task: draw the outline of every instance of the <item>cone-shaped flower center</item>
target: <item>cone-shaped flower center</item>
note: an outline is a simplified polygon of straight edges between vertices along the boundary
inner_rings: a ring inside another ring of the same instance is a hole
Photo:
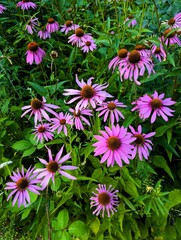
[[[99,203],[105,206],[106,205],[110,203],[110,197],[108,193],[107,192],[103,192],[98,195],[98,199]]]
[[[173,25],[175,23],[175,19],[173,18],[172,18],[168,20],[168,24],[171,25]]]
[[[117,55],[118,55],[119,58],[123,58],[127,57],[128,51],[127,50],[123,48],[124,49],[121,49],[119,50]]]
[[[114,102],[110,102],[109,104],[108,102],[108,109],[113,110],[116,108],[116,104]]]
[[[158,47],[157,47],[154,53],[157,54],[161,53],[161,49]]]
[[[160,108],[162,105],[162,103],[160,99],[156,98],[154,98],[150,103],[151,107],[154,109]]]
[[[94,89],[90,86],[88,85],[84,85],[86,86],[83,86],[81,93],[82,98],[88,98],[89,99],[93,97],[95,93]]]
[[[81,28],[77,28],[75,31],[76,36],[78,37],[82,37],[84,34],[84,32]]]
[[[136,50],[134,50],[130,52],[129,57],[129,62],[132,63],[138,63],[140,60],[140,53]]]
[[[81,113],[79,109],[77,112],[75,110],[73,114],[75,117],[80,117]]]
[[[31,103],[31,107],[35,110],[40,109],[42,106],[42,102],[38,99],[36,98],[32,100]]]
[[[60,122],[61,125],[65,125],[66,123],[66,119],[61,119]]]
[[[20,178],[16,183],[16,185],[18,189],[19,190],[23,190],[27,188],[29,182],[28,181],[26,178]]]
[[[52,24],[56,21],[52,18],[49,18],[48,21],[48,23]]]
[[[113,137],[109,137],[107,143],[108,141],[108,148],[111,150],[115,150],[119,149],[119,148],[121,145],[120,139],[117,137],[111,136]]]
[[[135,17],[133,15],[129,15],[128,17],[129,19],[133,19]]]
[[[22,2],[29,2],[29,0],[22,0]]]
[[[35,42],[30,42],[28,45],[28,50],[33,51],[33,52],[37,51],[38,47],[38,44]]]
[[[66,27],[71,27],[72,25],[72,21],[69,20],[65,22]]]
[[[54,59],[58,57],[58,52],[54,51],[51,51],[50,56]]]
[[[86,46],[90,46],[91,44],[90,40],[89,42],[88,40],[85,44]]]
[[[166,29],[163,34],[164,37],[168,36],[167,37],[168,38],[170,38],[175,36],[175,32],[173,32],[170,34],[169,33],[173,30],[171,29]],[[168,33],[169,35],[167,36]]]
[[[57,162],[55,161],[51,161],[53,162],[49,162],[47,166],[47,170],[52,173],[54,173],[58,170],[58,166],[59,167]]]
[[[45,132],[45,127],[44,126],[40,126],[38,129],[38,132],[41,133]]]
[[[134,135],[137,139],[136,138],[135,142],[137,145],[141,145],[145,142],[144,137],[140,134],[136,134]]]
[[[140,44],[136,46],[135,49],[136,50],[144,50],[146,47],[144,45]]]

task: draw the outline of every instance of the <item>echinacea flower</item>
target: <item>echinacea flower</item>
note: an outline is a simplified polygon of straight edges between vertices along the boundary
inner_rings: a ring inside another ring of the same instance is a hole
[[[79,130],[84,130],[83,122],[87,125],[91,126],[90,125],[90,122],[83,116],[92,116],[92,110],[90,109],[75,109],[77,110],[70,108],[69,110],[73,115],[73,124],[74,124],[76,129]]]
[[[149,150],[152,150],[152,146],[150,146],[154,144],[152,142],[149,138],[155,135],[157,133],[155,132],[151,132],[147,134],[143,133],[142,132],[142,126],[140,125],[139,124],[137,132],[132,126],[129,126],[130,129],[134,137],[136,137],[136,140],[132,143],[134,146],[134,147],[132,156],[133,160],[138,152],[139,160],[142,160],[143,158],[143,157],[147,160],[148,160],[149,154]]]
[[[127,57],[128,51],[124,48],[123,48],[119,50],[116,57],[111,60],[108,66],[109,71],[112,67],[113,68],[113,72],[118,65],[119,67],[119,61],[120,63],[121,59],[123,59]]]
[[[107,97],[113,97],[105,91],[102,90],[108,87],[108,85],[106,84],[93,84],[92,86],[92,79],[94,79],[93,77],[89,78],[86,84],[83,80],[80,82],[76,73],[76,82],[81,89],[82,90],[70,89],[64,89],[65,93],[63,93],[64,96],[77,95],[78,95],[66,103],[68,104],[72,103],[77,100],[80,99],[82,99],[77,103],[76,108],[76,109],[89,107],[87,106],[91,105],[94,109],[95,108],[97,103],[101,104],[106,98]]]
[[[40,194],[38,191],[43,189],[35,184],[41,183],[39,182],[41,181],[36,178],[36,176],[38,174],[34,174],[33,172],[35,168],[31,168],[30,166],[26,173],[25,172],[23,166],[21,171],[21,173],[19,169],[17,169],[17,173],[13,172],[12,176],[10,176],[13,182],[7,182],[6,185],[5,189],[8,190],[12,190],[7,199],[8,200],[9,200],[11,196],[15,194],[12,204],[14,206],[17,200],[18,202],[18,206],[19,208],[22,204],[23,205],[26,207],[27,201],[29,205],[30,203],[30,198],[28,190],[31,192],[32,192],[39,195]]]
[[[93,39],[89,39],[89,40],[81,44],[81,50],[85,53],[89,53],[87,52],[94,51],[96,49],[96,45]]]
[[[153,63],[150,57],[141,55],[138,50],[134,50],[130,52],[126,58],[122,59],[119,63],[119,69],[121,81],[123,81],[123,78],[127,80],[128,79],[132,81],[133,80],[137,85],[141,85],[141,84],[138,80],[139,75],[140,76],[143,76],[145,73],[146,68],[149,76],[152,72],[154,73],[153,67]]]
[[[65,170],[74,170],[78,168],[79,167],[67,165],[66,166],[62,166],[62,164],[66,161],[71,158],[70,153],[67,154],[62,157],[64,147],[63,145],[57,154],[56,155],[54,159],[52,156],[52,154],[51,149],[47,148],[49,161],[47,162],[45,159],[39,158],[40,162],[46,166],[45,168],[39,168],[34,171],[34,173],[38,173],[37,178],[37,179],[41,179],[40,185],[42,186],[42,189],[45,189],[51,178],[53,183],[54,183],[55,174],[58,173],[65,177],[70,179],[72,180],[76,180],[76,177],[75,177],[64,171]]]
[[[163,99],[165,95],[164,93],[158,95],[157,91],[154,91],[154,94],[150,95],[146,94],[145,95],[134,102],[131,104],[136,104],[136,106],[131,110],[134,111],[138,111],[139,113],[140,118],[144,120],[150,117],[151,115],[151,123],[154,123],[156,119],[157,116],[161,116],[165,121],[168,121],[168,117],[166,116],[173,116],[172,112],[175,112],[167,106],[170,106],[176,103],[176,102],[171,100],[171,98],[167,98]]]
[[[50,108],[56,109],[60,108],[59,107],[55,105],[46,103],[46,99],[43,97],[42,96],[42,100],[40,100],[36,98],[32,99],[30,105],[22,107],[22,110],[27,110],[20,116],[22,117],[28,113],[30,113],[29,119],[33,114],[34,116],[34,121],[35,125],[37,125],[37,121],[42,121],[42,117],[49,121],[52,121],[46,112],[46,111],[54,115],[58,114]]]
[[[58,22],[56,22],[53,18],[49,18],[46,26],[46,30],[50,33],[51,33],[55,32],[59,30],[59,26]]]
[[[181,11],[179,14],[178,12],[175,16],[164,22],[161,24],[165,24],[167,28],[173,28],[171,29],[176,28],[181,28]]]
[[[4,10],[8,9],[1,4],[0,5],[0,14],[3,14],[4,12]]]
[[[49,123],[42,123],[38,124],[36,127],[35,125],[35,129],[32,129],[36,132],[32,133],[36,135],[35,136],[34,138],[37,138],[37,142],[43,143],[43,139],[44,140],[48,141],[53,139],[54,135],[53,134]]]
[[[49,32],[46,30],[42,30],[44,29],[40,30],[38,33],[38,37],[39,35],[40,39],[44,39],[51,38],[51,36],[50,32]]]
[[[23,10],[27,10],[31,8],[35,9],[37,6],[35,3],[28,0],[23,0],[19,2],[16,4],[16,6],[21,8]]]
[[[78,27],[79,29],[79,25],[73,23],[73,21],[67,20],[64,25],[62,25],[60,30],[61,32],[65,32],[66,36],[67,35],[69,31],[74,30],[75,31]]]
[[[150,57],[150,50],[147,49],[145,45],[141,44],[139,44],[135,46],[134,50],[136,50],[141,54],[139,55],[146,56]]]
[[[34,61],[38,66],[41,63],[46,54],[44,50],[40,48],[36,42],[30,42],[28,45],[28,49],[25,55],[27,55],[26,58],[26,62],[30,64],[31,65],[32,65]]]
[[[125,23],[129,22],[128,23],[128,27],[134,27],[137,23],[137,22],[133,15],[129,15],[124,22]]]
[[[52,126],[51,130],[53,131],[57,130],[58,135],[63,129],[65,135],[67,136],[67,125],[71,125],[72,127],[73,123],[72,116],[68,113],[65,114],[61,112],[57,114],[56,117],[57,118],[51,118]]]
[[[177,35],[176,31],[173,31],[173,29],[168,28],[170,29],[166,29],[163,34],[162,39],[162,40],[165,44],[165,45],[169,46],[167,45],[178,44],[176,45],[181,46],[181,41],[177,36]]]
[[[162,44],[161,43],[159,47],[157,47],[157,46],[153,44],[152,49],[151,47],[151,52],[153,56],[159,60],[160,62],[166,59],[166,53],[163,48]]]
[[[91,34],[86,34],[83,32],[85,31],[80,28],[78,28],[74,31],[76,32],[67,39],[69,39],[68,43],[72,43],[70,44],[75,45],[78,47],[81,47],[82,44],[88,41],[92,40],[92,36],[89,35]]]
[[[109,185],[108,189],[107,189],[105,184],[98,184],[98,188],[96,188],[97,193],[92,192],[94,196],[93,196],[89,199],[91,200],[90,205],[92,209],[92,207],[96,207],[96,208],[93,212],[97,217],[100,213],[102,210],[102,216],[103,218],[106,210],[108,217],[115,212],[117,212],[116,206],[117,208],[119,201],[118,202],[118,197],[116,193],[120,191],[117,190],[114,190],[114,188],[112,188],[112,185]]]
[[[28,22],[25,28],[25,30],[27,30],[29,34],[33,34],[33,32],[36,32],[36,28],[35,27],[39,25],[38,20],[38,18],[31,18]]]
[[[118,102],[117,98],[116,100],[113,101],[103,102],[100,107],[97,108],[96,111],[101,111],[98,116],[99,117],[103,115],[104,115],[104,121],[105,123],[107,119],[110,114],[110,121],[113,126],[114,124],[115,120],[118,124],[120,117],[124,119],[124,118],[123,114],[116,108],[122,107],[126,107],[127,106],[122,103],[123,102]]]
[[[115,162],[121,167],[123,166],[122,161],[123,160],[126,164],[130,163],[129,159],[132,159],[132,150],[134,147],[129,143],[131,143],[137,138],[133,137],[131,133],[127,133],[127,128],[121,127],[117,124],[116,126],[112,125],[112,131],[109,127],[105,126],[105,131],[98,131],[100,132],[102,136],[98,135],[94,135],[94,137],[99,141],[95,143],[94,142],[93,146],[96,147],[94,151],[94,156],[103,155],[101,159],[100,163],[105,163],[103,162],[107,161],[107,167],[111,166],[113,167],[115,163]]]

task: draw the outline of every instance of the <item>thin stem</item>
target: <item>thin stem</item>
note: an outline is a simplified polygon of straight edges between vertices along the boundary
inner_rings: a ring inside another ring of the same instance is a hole
[[[51,228],[49,214],[48,202],[47,200],[45,205],[46,211],[46,213],[48,225],[48,240],[51,240]],[[48,201],[48,187],[47,185],[46,192],[46,198]]]
[[[158,27],[158,32],[160,32],[160,26],[161,24],[159,18],[158,10],[155,0],[152,0],[152,1],[154,5],[156,15]]]

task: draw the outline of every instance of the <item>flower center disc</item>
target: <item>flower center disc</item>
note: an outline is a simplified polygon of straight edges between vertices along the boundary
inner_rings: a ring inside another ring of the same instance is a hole
[[[168,24],[171,25],[173,25],[175,23],[175,19],[173,18],[172,18],[168,20]]]
[[[49,162],[47,166],[47,170],[52,173],[55,173],[58,169],[58,163],[55,161],[51,161],[53,162]]]
[[[135,143],[139,145],[140,143],[140,145],[144,143],[145,142],[144,137],[140,134],[136,134],[134,135],[137,139],[136,138]]]
[[[90,40],[89,42],[88,40],[85,44],[86,46],[90,46],[91,44]]]
[[[31,107],[35,110],[40,109],[42,106],[42,102],[38,99],[36,98],[32,100],[31,103]]]
[[[56,21],[52,18],[49,18],[48,21],[48,23],[52,24]]]
[[[108,102],[108,109],[113,110],[116,108],[116,104],[114,102],[110,102],[109,104]]]
[[[69,20],[65,22],[66,27],[71,27],[72,25],[72,21]]]
[[[78,112],[74,111],[73,115],[76,117],[80,117],[81,113],[79,109]]]
[[[169,33],[173,30],[172,29],[168,29],[164,31],[163,36],[166,37],[166,35],[168,39],[169,38],[174,37],[175,36],[175,32],[172,32],[170,35]],[[168,37],[167,34],[169,34]]]
[[[108,148],[111,150],[115,150],[119,149],[119,148],[121,145],[120,139],[116,137],[112,136],[113,137],[109,137],[108,140]]]
[[[118,55],[119,58],[123,58],[127,57],[128,51],[127,50],[123,48],[124,49],[121,49],[119,50],[117,55]]]
[[[77,28],[75,31],[76,36],[78,37],[82,37],[84,34],[84,32],[81,28]]]
[[[140,44],[141,45],[137,45],[135,48],[135,50],[144,50],[145,48],[145,46]]]
[[[133,19],[135,17],[133,15],[129,15],[128,17],[129,19]]]
[[[18,189],[19,190],[23,190],[27,188],[28,184],[28,180],[25,178],[20,178],[16,183],[16,185]]]
[[[103,192],[98,195],[98,200],[100,204],[105,205],[109,204],[110,202],[110,196],[107,194],[109,193]]]
[[[129,62],[132,63],[138,63],[140,60],[140,53],[136,50],[134,50],[130,52],[129,57]]]
[[[89,99],[93,97],[95,93],[94,89],[90,86],[88,85],[86,85],[82,88],[81,95],[83,98],[88,98]]]
[[[160,108],[162,105],[162,103],[160,99],[157,98],[153,99],[150,103],[151,107],[154,109]]]
[[[45,132],[45,127],[44,126],[40,126],[38,129],[38,132],[41,133]]]
[[[157,54],[161,53],[161,49],[158,47],[157,47],[154,53]]]
[[[38,44],[35,42],[30,42],[28,45],[28,50],[36,52],[34,51],[37,51],[38,47]]]
[[[22,2],[29,2],[29,0],[22,0]]]
[[[65,119],[61,119],[60,122],[61,125],[65,125],[66,124],[66,120]]]

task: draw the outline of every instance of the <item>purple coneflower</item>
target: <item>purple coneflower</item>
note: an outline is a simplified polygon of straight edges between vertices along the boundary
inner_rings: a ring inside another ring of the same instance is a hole
[[[77,47],[81,47],[82,44],[88,41],[92,40],[92,36],[89,35],[91,34],[85,34],[83,30],[80,28],[78,28],[74,31],[76,32],[67,39],[69,39],[68,43],[72,43],[72,45],[76,45]]]
[[[67,35],[69,31],[74,30],[75,31],[78,27],[79,29],[79,25],[73,23],[73,21],[67,20],[64,25],[62,25],[60,30],[61,32],[65,32],[66,36]]]
[[[90,205],[92,209],[92,207],[96,207],[96,208],[93,212],[94,215],[95,213],[97,217],[100,213],[102,210],[102,216],[103,218],[106,210],[108,217],[115,212],[117,212],[116,206],[117,208],[119,201],[118,202],[118,197],[116,193],[120,191],[116,190],[115,191],[113,187],[112,189],[112,185],[109,185],[108,189],[107,189],[105,184],[98,184],[98,188],[96,188],[97,192],[97,193],[92,192],[94,196],[93,195],[90,199],[91,201]]]
[[[173,28],[171,29],[176,28],[181,28],[181,12],[177,14],[172,18],[171,18],[165,22],[162,23],[165,24],[166,24],[167,28]]]
[[[70,89],[64,89],[65,93],[63,95],[67,96],[74,95],[78,95],[66,103],[69,104],[79,99],[82,99],[77,103],[76,108],[76,109],[89,107],[87,106],[91,105],[94,109],[95,108],[97,103],[100,104],[107,98],[105,97],[113,97],[105,91],[102,90],[106,88],[107,88],[108,85],[106,84],[93,84],[92,86],[92,79],[94,79],[93,77],[89,78],[86,84],[83,80],[80,82],[76,73],[76,82],[81,89],[82,90]]]
[[[133,15],[129,15],[127,19],[126,17],[126,21],[125,19],[124,23],[129,22],[128,25],[128,27],[132,27],[130,26],[134,27],[137,23],[137,22]]]
[[[141,44],[137,45],[136,45],[134,49],[135,50],[136,50],[141,54],[139,55],[146,56],[150,57],[150,50],[147,49],[145,45]]]
[[[127,106],[122,103],[123,102],[118,102],[117,98],[116,100],[112,101],[104,102],[103,101],[102,106],[98,107],[96,110],[97,111],[101,111],[98,116],[99,117],[103,115],[104,115],[104,121],[105,123],[108,117],[109,114],[110,116],[110,121],[113,126],[115,121],[115,119],[118,124],[119,120],[120,117],[124,119],[124,117],[122,113],[116,108],[119,107],[123,107],[123,108]]]
[[[39,25],[38,20],[38,18],[31,18],[28,22],[25,28],[25,30],[27,30],[29,34],[34,34],[32,33],[37,31],[35,27]]]
[[[131,110],[133,111],[137,110],[139,113],[140,118],[144,120],[150,117],[151,114],[151,123],[154,123],[156,119],[157,116],[161,116],[165,121],[168,121],[168,117],[166,116],[173,116],[172,112],[174,112],[175,111],[171,109],[166,106],[170,106],[176,103],[176,102],[171,100],[171,98],[169,98],[163,99],[165,94],[163,93],[159,95],[158,94],[156,90],[150,97],[148,94],[145,94],[145,95],[134,102],[131,104],[136,104],[136,106]]]
[[[159,47],[158,47],[155,45],[152,46],[151,51],[152,55],[160,61],[160,62],[166,59],[166,53],[163,48],[162,44],[161,43]]]
[[[81,50],[85,53],[89,53],[87,52],[94,51],[96,49],[96,45],[93,39],[91,40],[90,38],[88,41],[81,44]]]
[[[23,0],[19,2],[16,4],[16,6],[21,8],[23,10],[27,10],[31,8],[35,9],[37,6],[35,3],[28,0]]]
[[[67,136],[67,125],[71,125],[71,126],[73,125],[73,121],[72,116],[68,113],[65,114],[61,112],[57,114],[56,117],[57,118],[51,118],[52,125],[53,125],[51,129],[53,131],[55,131],[57,128],[57,132],[58,134],[63,130],[65,135]]]
[[[75,110],[71,108],[69,110],[73,115],[73,124],[74,124],[76,129],[80,130],[84,130],[84,128],[82,122],[83,122],[90,126],[90,122],[84,117],[84,115],[87,116],[92,116],[92,110],[90,109],[77,109]]]
[[[44,50],[40,48],[36,42],[30,42],[28,45],[28,49],[26,53],[24,54],[27,55],[26,58],[26,62],[30,64],[31,65],[32,65],[34,61],[38,66],[41,63],[46,54]]]
[[[126,58],[128,53],[128,51],[124,48],[123,48],[119,50],[116,57],[111,60],[108,66],[109,71],[112,67],[113,69],[114,71],[115,69],[119,64],[121,60],[122,59]]]
[[[59,30],[59,26],[58,22],[56,22],[53,18],[49,18],[46,26],[46,30],[50,33],[51,33],[55,32]]]
[[[134,131],[136,130],[131,126],[129,126],[130,129],[134,137],[136,137],[136,140],[132,143],[134,146],[134,147],[132,156],[133,160],[138,152],[139,160],[142,160],[143,157],[148,160],[149,154],[149,150],[152,150],[152,146],[153,144],[151,140],[148,139],[156,134],[156,132],[152,132],[147,134],[143,133],[142,132],[142,127],[140,124],[138,127],[138,131]]]
[[[1,4],[0,5],[0,14],[3,14],[4,12],[4,10],[8,9]]]
[[[37,125],[37,121],[42,121],[42,117],[49,121],[52,121],[46,112],[46,111],[54,115],[58,114],[50,108],[56,109],[60,108],[59,107],[55,105],[46,103],[46,99],[43,97],[42,96],[42,101],[36,98],[32,99],[30,105],[22,107],[22,110],[27,110],[20,116],[22,117],[28,113],[30,112],[30,116],[29,119],[33,114],[34,116],[34,121],[35,125]]]
[[[37,142],[43,143],[44,138],[47,141],[52,140],[54,136],[53,134],[49,123],[40,123],[42,124],[38,124],[38,125],[34,127],[36,128],[32,130],[36,131],[32,134],[35,134],[35,137],[33,138],[37,138]]]
[[[103,155],[100,163],[105,163],[103,162],[107,161],[107,166],[114,166],[115,162],[121,167],[122,167],[122,159],[126,164],[130,164],[129,159],[132,159],[132,150],[134,147],[129,143],[132,143],[136,138],[132,137],[132,133],[127,133],[127,129],[122,126],[121,128],[118,124],[116,126],[112,126],[112,131],[109,127],[105,126],[105,131],[99,131],[102,135],[103,136],[98,135],[94,135],[94,137],[99,141],[95,143],[92,145],[96,147],[94,151],[95,152],[94,156]]]
[[[8,200],[9,200],[11,196],[15,194],[12,205],[14,206],[17,200],[18,202],[18,206],[19,208],[22,204],[23,205],[26,207],[27,201],[29,205],[30,203],[30,197],[28,191],[28,190],[36,194],[40,194],[38,191],[43,189],[38,186],[35,184],[40,183],[40,180],[36,179],[36,175],[38,175],[33,173],[33,172],[35,168],[31,168],[30,166],[26,173],[25,172],[23,166],[21,172],[17,168],[17,173],[13,172],[13,175],[9,177],[14,181],[12,182],[7,182],[6,185],[5,189],[10,190],[12,190],[7,199]]]
[[[162,39],[162,40],[165,44],[166,45],[178,44],[178,46],[181,46],[181,42],[179,38],[178,39],[176,32],[174,31],[173,33],[173,29],[166,29],[163,34]]]
[[[40,39],[44,39],[51,38],[51,36],[50,32],[49,32],[45,29],[44,31],[43,29],[38,32],[38,37],[39,35]]]
[[[146,56],[142,56],[137,50],[134,50],[129,53],[128,52],[128,56],[120,61],[119,65],[119,69],[121,81],[123,81],[123,77],[124,79],[128,79],[132,81],[134,78],[134,82],[138,85],[142,85],[141,84],[138,80],[137,82],[139,76],[143,76],[145,72],[146,68],[149,76],[152,72],[154,72],[153,68],[153,64],[152,59]]]
[[[47,147],[48,153],[49,162],[48,163],[45,159],[39,158],[40,162],[47,166],[44,168],[39,168],[34,171],[34,173],[38,173],[37,178],[37,179],[41,179],[41,183],[42,189],[45,189],[51,178],[53,182],[54,184],[54,179],[55,175],[57,172],[63,176],[70,179],[75,180],[77,178],[64,171],[65,170],[74,170],[78,168],[79,167],[67,165],[66,166],[62,166],[62,164],[66,161],[71,158],[70,153],[67,154],[62,157],[61,158],[63,151],[64,147],[63,145],[57,154],[56,153],[55,159],[53,159],[51,150],[48,148]]]

